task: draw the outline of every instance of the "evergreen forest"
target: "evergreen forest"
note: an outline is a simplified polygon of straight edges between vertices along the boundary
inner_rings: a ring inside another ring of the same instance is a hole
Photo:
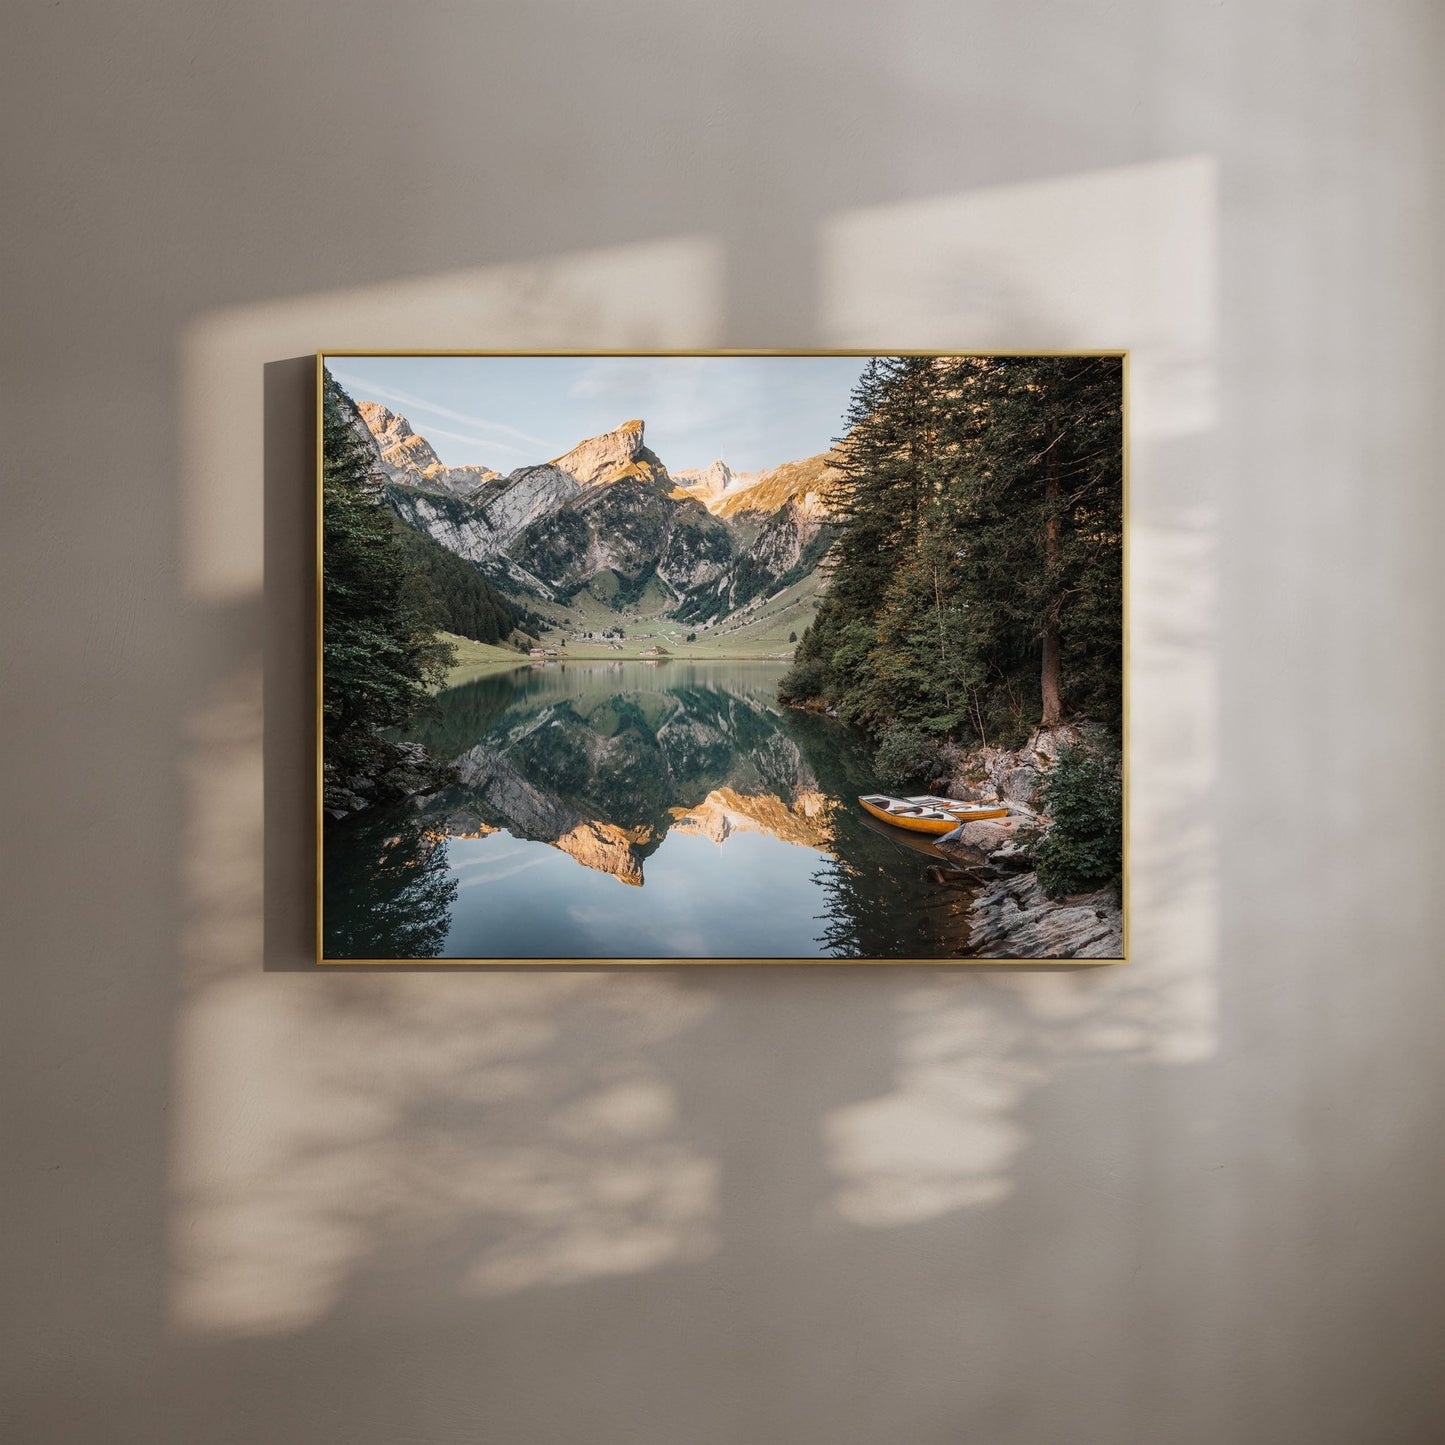
[[[1035,727],[1087,719],[1117,738],[1122,719],[1122,545],[1123,499],[1122,359],[1116,356],[893,357],[871,359],[852,394],[837,479],[828,498],[839,527],[828,590],[779,689],[784,701],[826,706],[874,736],[1017,747]]]

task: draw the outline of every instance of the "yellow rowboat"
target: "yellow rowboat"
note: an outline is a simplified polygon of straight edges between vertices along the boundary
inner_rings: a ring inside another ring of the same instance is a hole
[[[1002,806],[984,806],[928,797],[901,799],[880,795],[861,795],[858,800],[863,809],[875,818],[906,830],[940,836],[967,822],[1006,817],[1009,809]]]

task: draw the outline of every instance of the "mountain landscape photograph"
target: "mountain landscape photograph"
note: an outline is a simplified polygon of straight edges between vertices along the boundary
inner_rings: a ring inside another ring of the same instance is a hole
[[[321,659],[322,962],[508,959],[936,960],[1123,957],[1123,358],[1119,355],[336,355],[318,358]]]

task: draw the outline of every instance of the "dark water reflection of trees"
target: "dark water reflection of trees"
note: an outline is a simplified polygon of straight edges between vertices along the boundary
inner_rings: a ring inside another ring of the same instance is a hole
[[[446,838],[425,829],[418,821],[389,811],[348,821],[345,848],[328,848],[325,875],[324,910],[327,958],[425,959],[440,957],[450,929],[450,912],[459,885],[448,875]]]

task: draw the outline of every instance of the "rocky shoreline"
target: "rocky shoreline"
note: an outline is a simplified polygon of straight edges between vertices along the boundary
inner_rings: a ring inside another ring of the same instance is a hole
[[[1122,913],[1112,887],[1055,901],[1046,898],[1033,872],[1002,879],[982,889],[969,910],[970,949],[979,956],[1009,959],[1095,959],[1123,957]]]
[[[1015,959],[1120,958],[1123,952],[1123,915],[1113,887],[1052,901],[1046,897],[1029,861],[1026,839],[1049,820],[1042,811],[1041,789],[1062,750],[1088,738],[1078,727],[1038,728],[1020,749],[979,748],[953,759],[943,792],[958,800],[1007,805],[1008,817],[967,823],[937,842],[938,849],[955,867],[984,881],[968,912],[970,952],[975,956]]]

